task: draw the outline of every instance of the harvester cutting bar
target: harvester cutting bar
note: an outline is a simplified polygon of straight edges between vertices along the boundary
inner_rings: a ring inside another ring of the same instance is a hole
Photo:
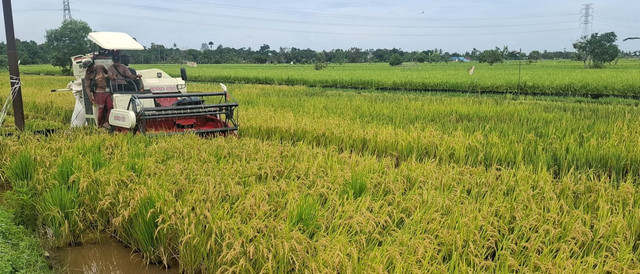
[[[171,111],[188,110],[186,111],[193,110],[204,110],[212,108],[226,108],[237,107],[239,103],[220,103],[218,104],[210,104],[194,105],[176,106],[160,107],[144,108],[145,112],[148,111]]]
[[[210,107],[208,111],[204,109],[197,109],[177,111],[175,110],[157,111],[155,108],[151,109],[144,109],[144,118],[149,119],[172,118],[189,117],[193,116],[210,115],[217,115],[224,114],[232,117],[232,109],[226,108],[226,110],[220,110],[216,107]]]
[[[204,135],[211,134],[224,134],[238,130],[238,127],[228,127],[226,128],[222,128],[206,129],[196,130],[192,133]],[[176,131],[172,132],[164,132],[160,134],[163,135],[167,135],[167,136],[179,134],[183,134],[184,132],[179,131]]]
[[[147,132],[161,132],[165,134],[181,133],[186,131],[195,132],[201,134],[221,134],[225,135],[238,130],[238,126],[234,117],[236,107],[238,107],[238,103],[228,101],[228,92],[210,92],[212,93],[170,94],[135,94],[131,96],[130,104],[139,122],[139,130],[144,134]],[[145,107],[140,100],[147,99],[161,99],[165,100],[172,97],[176,100],[170,105],[165,103],[151,107]],[[202,100],[193,99],[191,100],[184,100],[191,97],[221,97],[219,103],[206,103]]]

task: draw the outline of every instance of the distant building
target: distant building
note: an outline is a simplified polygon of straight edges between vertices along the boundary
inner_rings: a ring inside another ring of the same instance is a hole
[[[469,62],[470,60],[464,57],[450,57],[450,61],[455,62]]]

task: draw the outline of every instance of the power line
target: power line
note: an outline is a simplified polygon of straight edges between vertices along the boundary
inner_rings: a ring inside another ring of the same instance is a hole
[[[373,32],[369,33],[359,32],[334,32],[322,31],[302,30],[280,29],[269,28],[250,26],[226,25],[227,24],[216,23],[215,26],[218,27],[240,29],[246,29],[263,31],[286,32],[291,33],[314,34],[340,35],[357,36],[370,36],[393,37],[443,37],[467,35],[468,36],[498,35],[513,34],[540,33],[565,31],[574,30],[574,28],[553,29],[525,31],[503,32],[480,33],[472,32],[449,33],[439,34],[426,34],[406,33],[402,34]],[[202,27],[203,25],[199,23],[167,19],[163,19],[164,22],[169,22],[182,24],[195,25]],[[75,9],[79,12],[112,17],[113,13],[107,13],[92,11],[81,10]],[[135,15],[135,16],[137,20],[146,20],[154,22],[157,22],[157,17],[150,17]],[[122,16],[129,17],[129,16],[133,17],[134,15],[120,14]]]
[[[462,20],[471,21],[480,21],[511,20],[538,19],[542,19],[558,17],[572,17],[577,14],[563,14],[543,16],[513,17],[499,17],[477,18],[464,17],[456,18],[452,17],[442,18],[431,17],[427,18],[411,17],[395,17],[373,16],[353,15],[355,14],[344,15],[320,13],[303,11],[281,10],[258,8],[247,6],[213,3],[194,0],[184,0],[180,2],[187,2],[211,6],[232,9],[249,10],[259,12],[266,12],[282,14],[294,15],[342,18],[351,19],[357,19],[390,20],[405,21],[410,20],[414,21],[437,20],[454,20],[458,21]],[[161,0],[165,2],[174,2],[171,0]]]
[[[554,22],[532,23],[501,24],[491,25],[381,25],[361,24],[343,23],[321,22],[313,22],[293,20],[266,18],[260,18],[238,15],[233,15],[218,13],[213,13],[164,8],[162,7],[134,4],[102,1],[96,0],[88,0],[86,1],[102,4],[108,4],[111,6],[116,5],[142,9],[149,10],[156,10],[174,13],[180,13],[192,15],[197,14],[212,17],[223,17],[247,20],[256,20],[295,24],[334,26],[345,27],[343,26],[354,27],[377,28],[410,29],[464,29],[487,28],[495,28],[518,27],[551,25],[568,24],[574,24],[574,21]]]
[[[563,14],[544,16],[516,17],[507,17],[501,18],[497,17],[483,18],[439,18],[431,17],[427,18],[405,17],[361,16],[363,15],[347,15],[331,14],[310,12],[286,10],[277,10],[225,4],[203,2],[203,1],[185,0],[181,2],[189,2],[204,5],[238,10],[251,11],[262,13],[273,13],[289,15],[325,17],[351,19],[382,20],[391,20],[407,22],[408,21],[441,21],[445,20],[468,21],[516,20],[521,21],[527,19],[544,19],[561,17],[568,18],[576,16],[576,14]],[[166,8],[155,5],[146,5],[126,3],[113,1],[97,0],[86,0],[83,2],[90,2],[112,6],[115,5],[132,7],[137,8],[141,8],[145,10],[156,10],[170,12],[188,13],[190,14],[203,12],[199,11],[189,11],[172,8]],[[221,18],[234,16],[223,13],[207,13],[207,15],[219,16]],[[244,17],[247,18],[258,19],[254,17]],[[167,1],[174,4],[176,1]],[[268,20],[276,20],[274,19],[265,19]]]
[[[58,12],[62,10],[60,9],[52,9],[54,8],[46,9],[48,8],[34,9],[31,8],[27,9],[15,9],[12,11],[22,14],[22,13],[33,12],[51,12],[53,11]]]
[[[618,23],[631,24],[638,25],[636,24],[640,23],[640,20],[637,20],[631,19],[615,16],[611,16],[607,15],[599,14],[599,19],[603,19],[604,20],[618,22]]]

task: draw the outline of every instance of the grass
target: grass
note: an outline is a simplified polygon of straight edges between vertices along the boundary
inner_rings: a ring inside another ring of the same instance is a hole
[[[14,223],[13,216],[2,206],[0,206],[0,273],[52,273],[45,257],[45,252],[39,241],[26,229]]]

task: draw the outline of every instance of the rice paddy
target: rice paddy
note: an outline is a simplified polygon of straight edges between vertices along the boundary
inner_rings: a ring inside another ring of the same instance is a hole
[[[244,83],[257,84],[296,85],[339,88],[422,91],[440,91],[444,90],[464,92],[495,93],[509,93],[584,96],[603,96],[610,95],[639,97],[640,93],[640,81],[635,80],[640,74],[640,62],[636,59],[623,59],[603,69],[583,69],[583,62],[564,60],[551,60],[532,63],[513,61],[506,63],[493,65],[473,63],[449,63],[431,64],[407,63],[398,67],[392,67],[385,63],[355,64],[331,64],[327,69],[315,70],[313,65],[284,65],[222,64],[215,65],[205,64],[187,68],[190,80],[204,82]],[[135,65],[135,69],[160,68],[175,77],[180,77],[179,68],[185,65],[157,65]],[[50,66],[25,66],[24,73],[47,74],[54,74]],[[473,74],[469,75],[468,70],[472,65],[476,67]]]
[[[81,244],[91,235],[107,232],[140,253],[146,262],[176,267],[186,273],[237,272],[340,272],[344,273],[399,272],[634,272],[640,270],[640,213],[638,188],[640,127],[638,101],[623,99],[593,99],[495,95],[360,91],[298,86],[235,84],[228,87],[240,103],[240,138],[203,139],[192,135],[149,138],[141,135],[113,134],[94,129],[63,130],[49,137],[28,134],[0,138],[0,177],[12,190],[4,194],[16,209],[14,215],[46,236],[51,245]],[[72,94],[48,93],[51,88],[64,87],[70,77],[25,75],[22,82],[28,127],[52,126],[67,127],[74,103]],[[583,92],[608,90],[621,94],[632,93],[637,82],[628,78],[623,86],[603,83]],[[216,85],[196,82],[189,90],[217,90]],[[189,69],[194,79],[200,74]],[[361,78],[356,74],[341,77]]]

